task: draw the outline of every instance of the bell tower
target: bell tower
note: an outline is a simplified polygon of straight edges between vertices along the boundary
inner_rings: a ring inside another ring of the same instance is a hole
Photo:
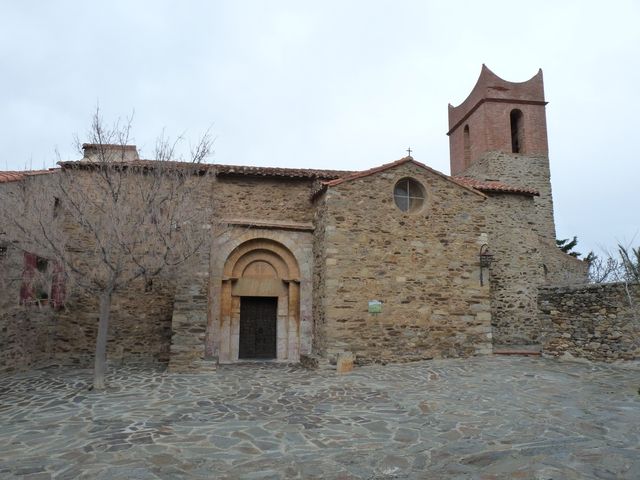
[[[555,229],[549,167],[545,101],[542,69],[538,71],[532,78],[524,82],[509,82],[499,77],[483,64],[477,83],[467,98],[457,107],[448,104],[451,175],[471,178],[483,181],[495,180],[515,186],[534,188],[541,194],[535,198],[537,217],[535,228],[539,234],[550,241],[555,241]]]

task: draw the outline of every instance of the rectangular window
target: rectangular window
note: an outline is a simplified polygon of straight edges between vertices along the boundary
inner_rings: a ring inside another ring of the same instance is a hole
[[[53,308],[58,309],[63,307],[66,299],[65,273],[62,264],[58,262],[52,262],[52,266],[48,260],[30,252],[24,252],[22,283],[20,291],[20,304],[25,305],[32,305],[36,304],[41,305],[49,304]]]

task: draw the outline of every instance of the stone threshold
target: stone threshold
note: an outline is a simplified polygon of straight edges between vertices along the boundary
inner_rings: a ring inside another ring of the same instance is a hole
[[[527,344],[523,345],[495,345],[493,348],[493,355],[512,355],[535,356],[541,356],[541,346],[538,344]]]
[[[262,365],[266,364],[271,365],[299,365],[301,362],[295,362],[284,359],[284,360],[272,358],[260,359],[262,358],[256,358],[254,359],[240,359],[228,362],[220,362],[218,365],[228,367],[228,366],[251,365],[251,364],[258,365]]]
[[[512,355],[533,356],[541,356],[541,352],[530,351],[524,350],[494,350],[493,354],[496,355]]]

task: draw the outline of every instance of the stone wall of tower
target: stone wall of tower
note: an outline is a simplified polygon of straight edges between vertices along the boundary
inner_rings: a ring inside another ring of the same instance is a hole
[[[537,313],[538,288],[544,282],[544,272],[538,233],[527,225],[530,219],[535,213],[535,205],[532,197],[528,195],[497,193],[491,194],[483,206],[489,235],[488,244],[491,252],[494,256],[490,269],[492,333],[494,345],[534,344],[539,341],[540,325]]]
[[[492,151],[484,153],[459,175],[480,180],[497,180],[513,186],[532,188],[538,191],[541,195],[534,197],[535,213],[525,224],[546,240],[555,242],[556,237],[551,183],[550,179],[549,158],[545,155],[534,155],[506,153],[498,151]]]

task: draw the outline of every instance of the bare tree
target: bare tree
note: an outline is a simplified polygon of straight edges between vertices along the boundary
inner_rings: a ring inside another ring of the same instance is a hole
[[[597,256],[592,253],[586,258],[589,263],[588,277],[590,283],[601,283],[614,282],[620,279],[622,268],[620,261],[608,254],[604,257]]]
[[[625,279],[629,283],[633,283],[640,284],[640,247],[636,248],[629,248],[619,244],[618,247],[622,265],[624,269]]]
[[[83,145],[84,159],[76,162],[59,162],[61,168],[50,175],[24,179],[16,188],[4,189],[0,192],[0,219],[15,242],[19,241],[25,250],[32,251],[61,265],[63,273],[74,286],[99,297],[99,321],[95,352],[94,389],[105,389],[106,349],[113,294],[124,290],[138,279],[149,280],[161,274],[169,274],[199,252],[207,243],[213,229],[210,203],[205,198],[211,187],[206,178],[210,169],[203,163],[211,151],[211,137],[206,133],[192,150],[189,160],[176,162],[176,142],[170,142],[163,135],[156,143],[154,161],[139,160],[134,147],[128,145],[132,121],[106,128],[97,109],[93,117],[88,143]]]
[[[615,255],[605,250],[603,257],[597,256],[591,251],[586,258],[589,263],[589,282],[594,283],[621,282],[628,284],[640,283],[640,247],[636,248],[627,247],[618,243],[618,250]]]

